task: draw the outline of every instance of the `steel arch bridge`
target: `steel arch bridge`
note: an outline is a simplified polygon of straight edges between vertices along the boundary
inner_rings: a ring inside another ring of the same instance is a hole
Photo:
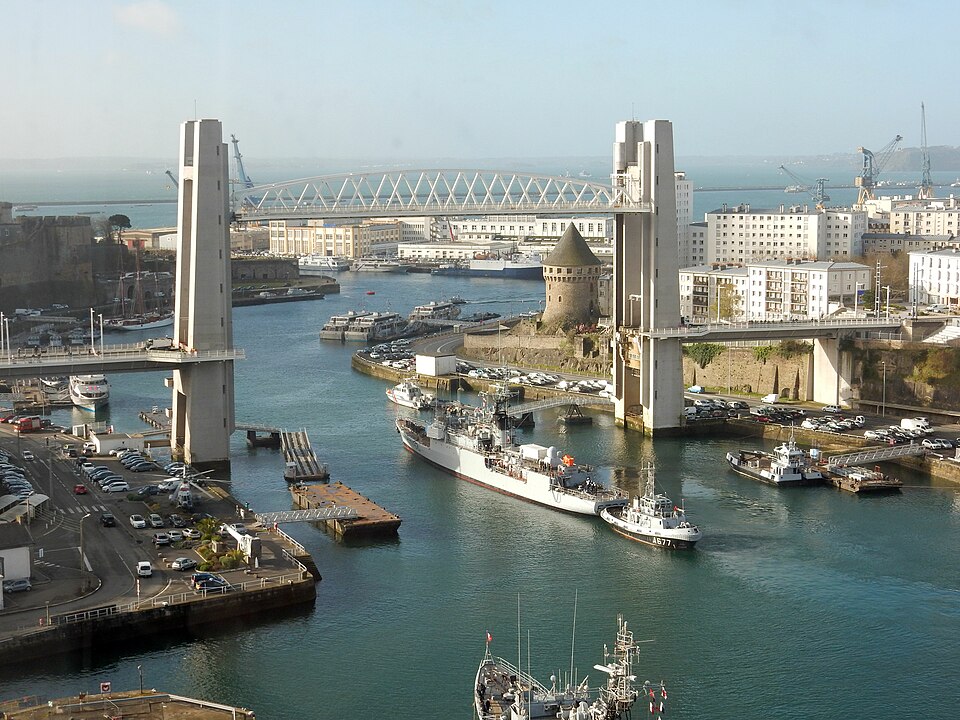
[[[350,218],[508,214],[602,214],[651,211],[650,205],[630,199],[643,196],[631,188],[613,186],[571,178],[488,170],[429,170],[418,169],[355,174],[330,175],[236,189],[233,194],[233,209],[239,221],[264,221],[273,219]]]

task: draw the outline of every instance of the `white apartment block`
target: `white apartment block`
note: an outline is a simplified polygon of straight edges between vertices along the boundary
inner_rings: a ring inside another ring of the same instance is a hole
[[[693,216],[693,181],[687,180],[684,172],[676,171],[675,175],[677,218],[677,228],[679,259],[679,267],[686,267],[704,261],[696,259],[691,251],[690,227]]]
[[[909,259],[910,299],[920,305],[941,304],[954,309],[960,307],[960,246],[954,245],[949,247],[923,252],[910,252]]]
[[[397,254],[400,259],[407,259],[429,261],[448,261],[469,259],[479,255],[495,254],[501,252],[511,253],[515,248],[512,242],[467,243],[463,242],[452,243],[448,242],[431,242],[429,243],[409,243],[398,246]]]
[[[689,238],[686,254],[690,258],[690,262],[685,264],[681,263],[680,267],[685,267],[697,265],[702,265],[707,263],[707,236],[708,226],[706,222],[693,222],[688,225],[687,230]],[[681,260],[685,254],[681,249]]]
[[[900,205],[889,212],[890,232],[895,234],[957,236],[960,228],[960,203],[957,198],[951,197],[947,199],[924,201],[917,201],[911,204]]]
[[[821,211],[805,206],[781,207],[775,210],[752,210],[748,204],[734,207],[724,206],[720,209],[707,213],[707,256],[710,262],[726,262],[745,263],[755,261],[796,259],[807,260],[852,258],[862,255],[862,236],[867,228],[866,212],[831,209]]]
[[[613,217],[596,216],[576,217],[547,217],[543,218],[531,215],[489,216],[465,218],[449,218],[448,222],[456,242],[488,242],[496,239],[509,239],[519,243],[523,242],[550,241],[554,244],[558,241],[569,224],[573,223],[588,242],[592,240],[612,242],[613,232]]]
[[[742,266],[716,264],[682,268],[680,272],[680,314],[694,322],[717,321],[718,298],[729,291],[723,286],[731,286],[737,297],[737,311],[733,317],[721,318],[736,321],[815,319],[825,317],[841,307],[853,308],[857,290],[870,290],[873,270],[865,265],[849,262],[812,262],[774,260],[747,264]]]

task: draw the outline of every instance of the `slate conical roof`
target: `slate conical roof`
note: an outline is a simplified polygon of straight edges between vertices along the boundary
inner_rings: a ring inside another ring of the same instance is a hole
[[[544,266],[576,267],[602,265],[601,261],[596,257],[574,225],[570,223],[558,243],[542,262]]]

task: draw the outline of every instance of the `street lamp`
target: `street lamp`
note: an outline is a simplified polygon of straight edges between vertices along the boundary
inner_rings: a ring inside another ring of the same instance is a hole
[[[91,306],[90,311],[90,353],[91,355],[95,354],[94,333],[94,310]]]
[[[885,361],[881,361],[882,369],[882,392],[881,415],[885,417],[885,397],[886,375],[886,365]]]
[[[142,695],[143,693],[143,677],[142,666],[138,664],[137,668],[139,676],[139,694]]]
[[[83,537],[83,524],[86,519],[91,516],[91,513],[87,513],[79,520],[79,546],[81,566],[81,573],[85,564]]]
[[[883,287],[886,291],[886,302],[885,315],[885,319],[889,320],[890,316],[890,289],[891,289],[889,285]]]
[[[865,287],[865,283],[857,282],[855,286],[854,309],[854,317],[858,317],[858,304],[860,289]]]
[[[98,314],[99,321],[100,337],[100,355],[102,358],[104,353],[103,348],[104,339],[103,332],[103,314]]]

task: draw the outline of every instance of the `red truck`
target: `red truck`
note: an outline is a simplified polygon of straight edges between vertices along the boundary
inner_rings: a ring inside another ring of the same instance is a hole
[[[38,431],[42,429],[42,419],[38,416],[30,416],[21,418],[13,423],[14,427],[21,433]]]

